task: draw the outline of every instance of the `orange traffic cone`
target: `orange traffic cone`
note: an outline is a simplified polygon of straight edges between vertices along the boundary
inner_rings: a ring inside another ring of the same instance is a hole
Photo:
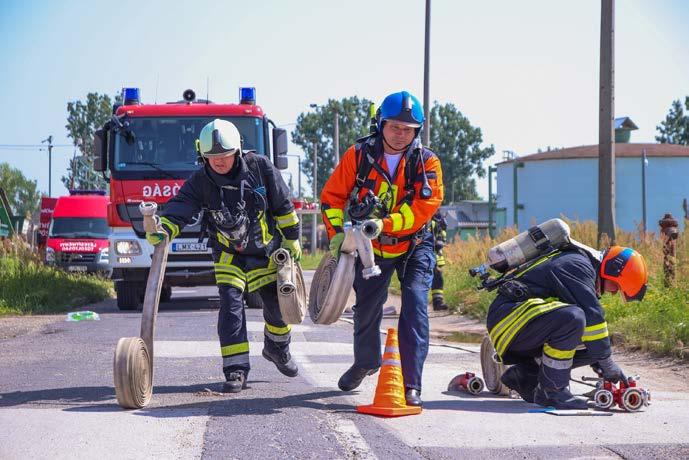
[[[396,329],[390,327],[387,334],[387,339],[373,404],[369,405],[357,406],[357,411],[362,413],[385,416],[389,417],[418,414],[422,411],[422,407],[412,406],[407,406],[405,398],[405,392],[401,367],[398,338]]]

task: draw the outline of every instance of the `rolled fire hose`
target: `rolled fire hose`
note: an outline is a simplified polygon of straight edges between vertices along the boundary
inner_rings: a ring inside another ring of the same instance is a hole
[[[380,269],[375,263],[371,240],[378,236],[379,230],[373,221],[369,220],[345,229],[345,236],[342,244],[339,261],[328,252],[322,258],[312,280],[309,296],[309,314],[312,321],[316,324],[332,324],[338,320],[346,307],[346,303],[354,282],[356,256],[360,258],[363,266],[362,275],[365,280],[381,274]]]
[[[168,250],[168,236],[165,234],[164,240],[159,244],[155,246],[145,292],[141,322],[140,337],[132,337],[120,338],[115,349],[113,366],[114,382],[118,404],[122,407],[128,409],[137,409],[147,406],[152,398],[153,382],[153,340],[156,318],[167,260]],[[160,226],[160,219],[156,216],[157,204],[142,202],[139,208],[144,218],[143,222],[145,231],[149,233],[163,232]]]
[[[494,394],[507,396],[510,392],[509,388],[502,384],[500,378],[506,369],[506,366],[496,360],[496,353],[492,343],[488,335],[483,338],[480,349],[480,358],[483,376],[486,389]]]
[[[279,247],[271,256],[278,267],[277,278],[278,302],[283,321],[288,324],[299,324],[302,322],[306,312],[306,293],[302,270],[300,265],[293,260],[288,250]]]

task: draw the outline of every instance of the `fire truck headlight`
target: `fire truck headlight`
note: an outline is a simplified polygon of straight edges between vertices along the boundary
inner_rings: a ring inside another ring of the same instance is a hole
[[[137,255],[141,254],[141,248],[138,241],[130,240],[124,240],[115,242],[115,252],[119,255]]]

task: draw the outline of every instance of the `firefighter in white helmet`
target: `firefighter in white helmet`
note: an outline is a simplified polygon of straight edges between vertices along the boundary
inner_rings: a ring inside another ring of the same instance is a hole
[[[186,181],[179,193],[167,203],[161,215],[161,223],[170,240],[178,236],[180,232],[200,211],[204,211],[203,231],[209,232],[209,244],[213,249],[215,276],[220,296],[218,328],[225,380],[224,392],[238,392],[245,388],[250,366],[248,341],[243,299],[243,291],[259,292],[263,301],[265,326],[263,356],[274,363],[280,372],[290,377],[298,375],[298,368],[289,351],[290,328],[283,320],[279,309],[276,284],[277,269],[269,255],[279,247],[286,248],[297,262],[301,256],[297,215],[290,198],[290,192],[280,173],[264,155],[243,152],[240,133],[230,121],[215,119],[202,129],[195,145],[204,165]],[[158,244],[164,235],[148,233],[147,238],[152,244]]]

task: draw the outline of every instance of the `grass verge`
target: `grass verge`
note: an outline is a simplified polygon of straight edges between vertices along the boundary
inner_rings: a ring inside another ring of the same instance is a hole
[[[65,311],[86,303],[100,301],[112,296],[112,282],[106,279],[82,274],[71,274],[43,264],[24,244],[21,240],[5,240],[0,243],[0,315],[33,314],[47,314]]]

